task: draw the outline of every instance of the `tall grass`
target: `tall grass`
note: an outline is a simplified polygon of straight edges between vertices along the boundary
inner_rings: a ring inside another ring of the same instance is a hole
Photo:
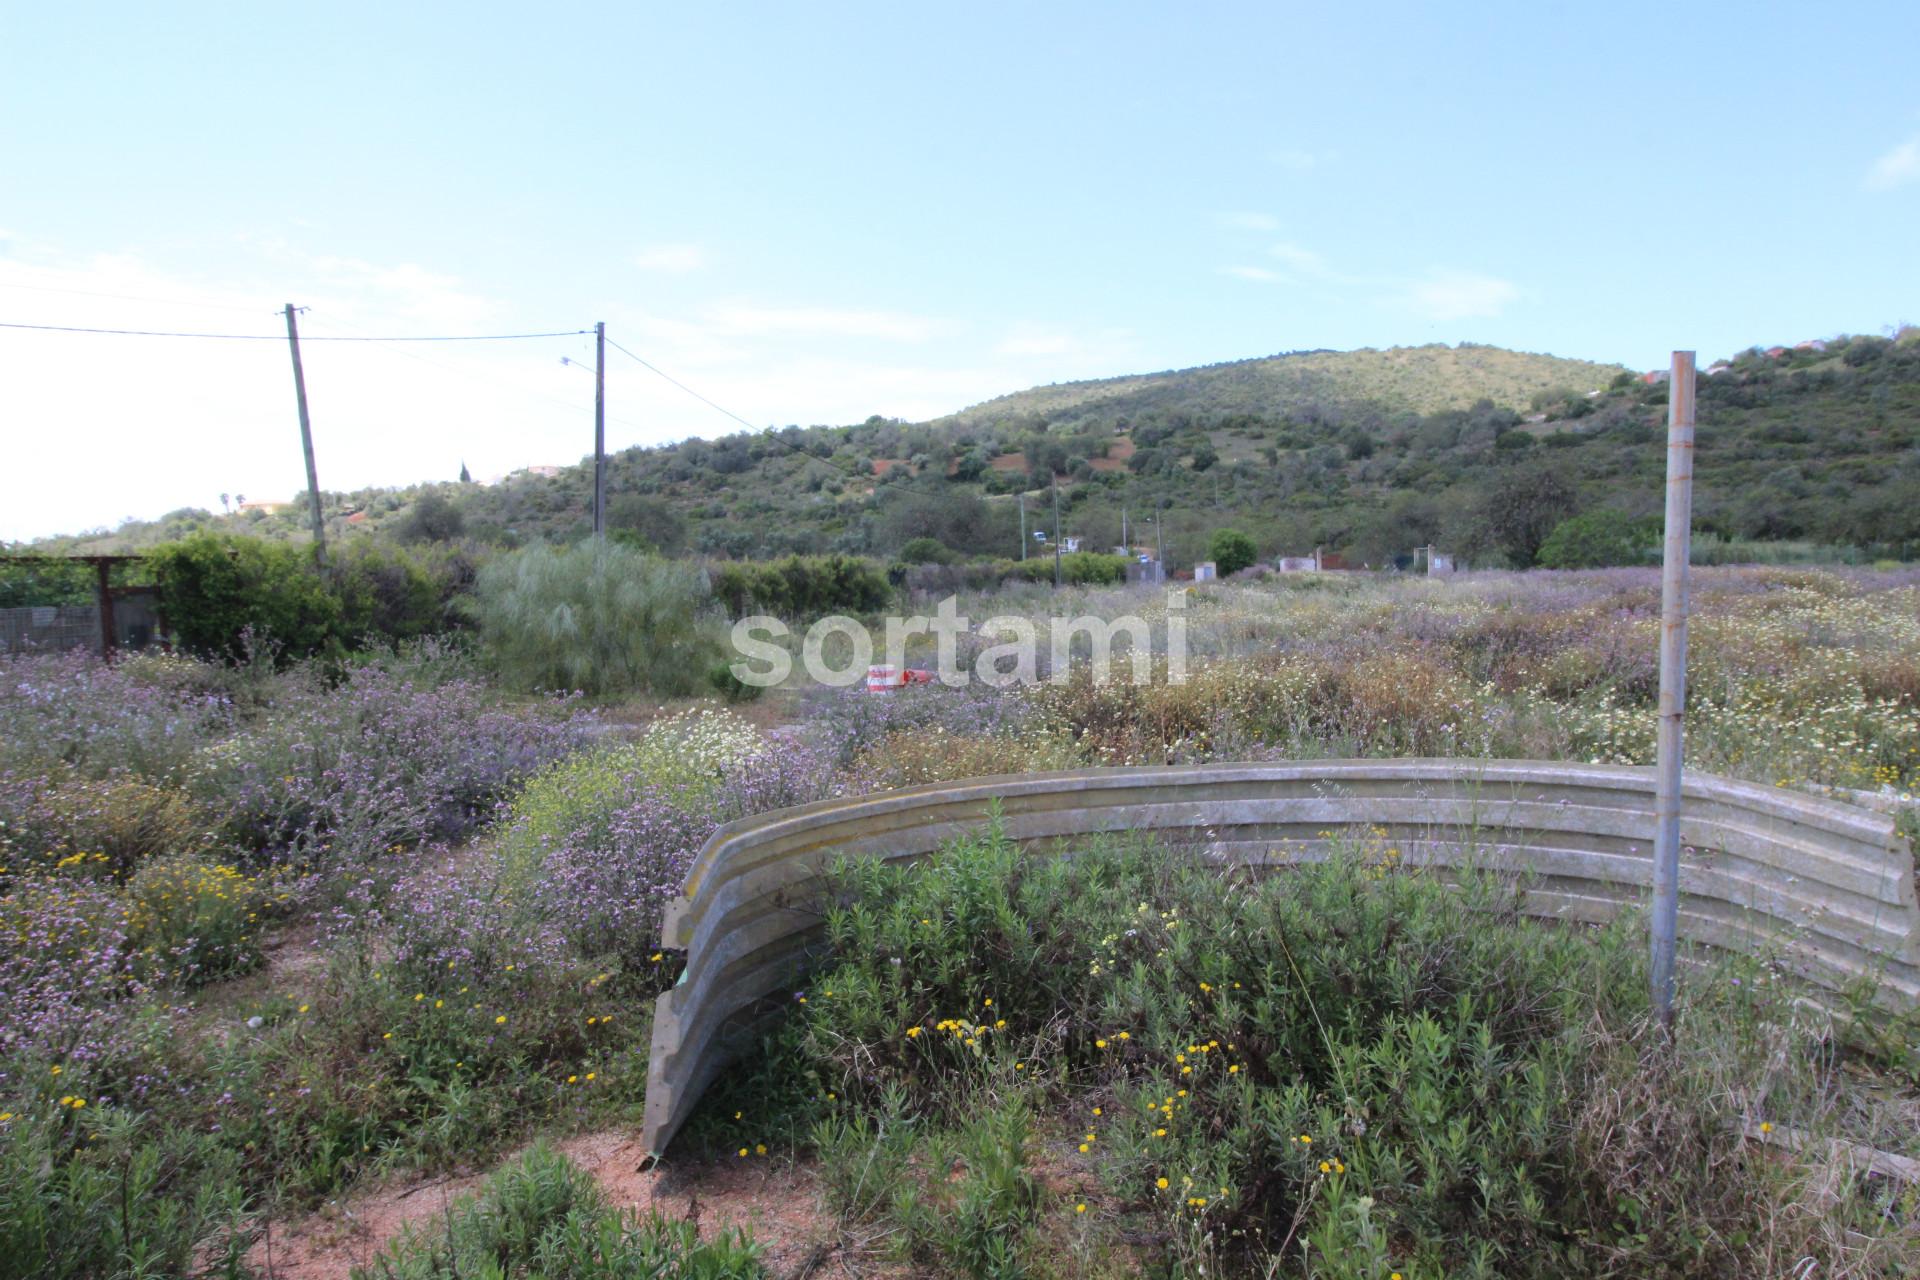
[[[478,574],[472,606],[487,654],[503,682],[518,690],[574,690],[594,696],[642,690],[666,697],[686,694],[698,688],[718,650],[709,612],[709,586],[699,569],[618,545],[585,543],[565,549],[538,544],[492,560]]]

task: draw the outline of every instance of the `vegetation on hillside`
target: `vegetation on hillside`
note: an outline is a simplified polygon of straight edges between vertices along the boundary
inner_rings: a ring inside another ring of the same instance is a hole
[[[1635,520],[1657,515],[1663,494],[1665,389],[1615,369],[1468,346],[1382,352],[1310,353],[1133,379],[1035,389],[923,425],[876,418],[855,426],[780,429],[622,452],[610,459],[609,525],[615,538],[664,554],[766,559],[795,553],[894,556],[912,547],[914,559],[1020,555],[1034,531],[1078,536],[1095,548],[1164,545],[1175,566],[1206,558],[1208,538],[1224,525],[1247,530],[1262,556],[1340,550],[1353,564],[1403,563],[1429,542],[1473,564],[1527,566],[1560,519],[1605,508]],[[1816,544],[1831,558],[1914,557],[1920,541],[1920,330],[1899,338],[1838,338],[1823,351],[1749,352],[1700,382],[1695,529],[1720,542]],[[325,495],[336,539],[464,539],[469,546],[576,540],[589,532],[591,468],[575,466],[551,476],[520,474],[494,486],[455,484]],[[305,516],[293,510],[228,518],[188,511],[109,534],[46,541],[52,551],[145,546],[210,526],[303,540]],[[1055,531],[1049,490],[1057,487],[1063,515]]]

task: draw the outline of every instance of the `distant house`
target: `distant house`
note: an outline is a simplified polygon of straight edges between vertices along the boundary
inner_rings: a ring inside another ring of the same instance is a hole
[[[1774,359],[1779,359],[1786,355],[1786,348],[1779,346],[1774,346],[1765,349],[1764,354],[1767,358]]]
[[[344,518],[345,524],[358,526],[364,524],[368,517],[364,509],[351,511]]]
[[[512,473],[514,476],[523,475],[545,478],[551,478],[559,476],[564,468],[556,465],[532,465],[518,470]]]
[[[1656,385],[1668,381],[1671,372],[1666,369],[1658,369],[1643,374],[1640,380],[1647,385]]]
[[[277,514],[288,509],[292,505],[289,501],[266,500],[254,500],[237,503],[237,509],[241,512],[259,511],[263,514]]]
[[[1297,573],[1316,572],[1318,567],[1314,556],[1288,556],[1278,558],[1274,563],[1275,571],[1282,573]]]
[[[1066,536],[1061,539],[1061,547],[1064,553],[1074,553],[1079,551],[1081,547],[1081,538],[1077,536]]]
[[[1708,367],[1705,371],[1706,376],[1713,377],[1718,376],[1729,371],[1732,367],[1728,362],[1720,361]]]
[[[1827,351],[1827,343],[1823,340],[1805,340],[1795,344],[1795,350],[1806,351],[1823,352]]]

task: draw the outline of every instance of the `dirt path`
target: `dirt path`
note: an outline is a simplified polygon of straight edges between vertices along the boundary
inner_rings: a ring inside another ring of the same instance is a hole
[[[730,1228],[746,1229],[761,1246],[767,1273],[778,1280],[839,1276],[887,1280],[912,1274],[879,1258],[871,1242],[842,1236],[830,1216],[822,1212],[811,1168],[763,1160],[666,1165],[656,1170],[640,1171],[644,1150],[635,1134],[608,1131],[582,1135],[555,1143],[556,1148],[594,1177],[614,1205],[695,1223],[703,1239]],[[248,1253],[248,1263],[266,1280],[348,1280],[353,1267],[365,1265],[406,1226],[431,1230],[460,1196],[472,1192],[487,1175],[477,1174],[396,1183],[336,1202],[297,1222],[273,1221]]]

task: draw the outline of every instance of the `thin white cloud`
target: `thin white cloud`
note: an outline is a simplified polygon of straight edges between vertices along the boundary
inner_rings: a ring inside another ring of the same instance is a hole
[[[1876,159],[1865,179],[1865,186],[1871,190],[1889,190],[1920,180],[1920,136],[1916,136],[1894,147]]]
[[[1220,219],[1221,225],[1229,229],[1263,232],[1273,232],[1279,230],[1280,224],[1279,220],[1270,214],[1248,211],[1236,211],[1221,215]]]
[[[1294,243],[1282,242],[1270,246],[1268,253],[1292,269],[1301,273],[1318,277],[1330,277],[1334,275],[1320,254]]]
[[[685,274],[699,269],[706,264],[705,254],[700,246],[687,243],[669,243],[649,246],[636,253],[630,261],[633,266],[644,271],[677,274]]]
[[[1436,270],[1408,286],[1404,301],[1433,320],[1448,320],[1494,317],[1520,296],[1520,290],[1511,282],[1497,277],[1462,271]]]
[[[1280,264],[1280,269],[1242,264],[1220,267],[1219,274],[1260,284],[1290,284],[1306,288],[1329,297],[1412,311],[1435,321],[1495,317],[1521,296],[1521,289],[1509,280],[1482,273],[1437,267],[1419,276],[1382,273],[1355,273],[1343,270],[1318,251],[1296,242],[1284,241],[1270,244],[1265,252]]]

